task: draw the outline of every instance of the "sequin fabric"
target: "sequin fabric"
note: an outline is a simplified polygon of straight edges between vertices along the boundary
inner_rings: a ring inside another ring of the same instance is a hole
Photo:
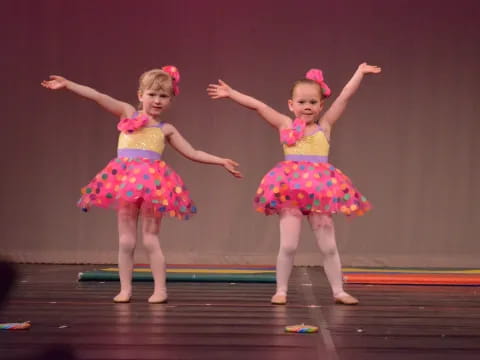
[[[165,146],[164,135],[162,130],[158,127],[144,127],[130,134],[120,133],[118,141],[118,149],[129,149],[144,150],[153,151],[162,154]]]
[[[300,138],[293,146],[283,145],[284,155],[309,155],[328,156],[329,152],[329,144],[322,130],[319,128],[313,134]]]

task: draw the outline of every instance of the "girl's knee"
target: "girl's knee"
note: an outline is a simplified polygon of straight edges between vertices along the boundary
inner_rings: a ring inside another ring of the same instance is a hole
[[[332,258],[338,255],[338,251],[337,247],[335,243],[331,244],[330,244],[327,246],[324,245],[320,246],[320,250],[324,258]]]
[[[159,243],[159,239],[158,235],[148,234],[143,234],[143,245],[147,252],[150,253],[156,252],[160,250],[161,251],[160,245]]]
[[[129,235],[120,235],[119,238],[119,249],[121,252],[128,253],[133,252],[135,249],[136,241],[134,237]]]
[[[289,255],[293,256],[296,252],[297,248],[297,244],[292,244],[288,243],[290,244],[282,244],[281,243],[279,252],[282,254]]]

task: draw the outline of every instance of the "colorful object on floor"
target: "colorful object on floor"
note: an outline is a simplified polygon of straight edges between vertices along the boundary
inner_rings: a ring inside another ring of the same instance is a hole
[[[26,330],[30,328],[31,327],[31,323],[28,321],[20,323],[1,323],[0,326],[0,330]]]
[[[453,285],[476,286],[480,286],[480,269],[439,268],[357,268],[352,267],[348,268],[343,268],[345,283],[356,284],[364,284],[419,285]]]
[[[266,283],[275,283],[275,267],[272,265],[189,265],[185,264],[177,265],[167,265],[167,281],[176,282],[243,282]],[[101,269],[78,273],[78,281],[119,281],[118,267],[109,267]],[[154,281],[149,266],[144,264],[135,266],[133,274],[133,281]]]
[[[318,328],[317,326],[302,324],[298,325],[294,325],[286,326],[285,329],[286,332],[301,333],[314,333],[318,332]]]

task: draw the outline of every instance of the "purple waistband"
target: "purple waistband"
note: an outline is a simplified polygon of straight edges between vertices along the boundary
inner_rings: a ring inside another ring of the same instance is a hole
[[[302,155],[292,154],[289,154],[285,155],[285,160],[288,161],[305,161],[319,163],[327,163],[328,161],[328,156],[312,155]]]
[[[157,153],[158,152],[148,150],[136,149],[122,148],[124,149],[118,149],[117,152],[117,156],[119,157],[136,158],[144,158],[154,160],[160,160],[161,158],[161,154]]]

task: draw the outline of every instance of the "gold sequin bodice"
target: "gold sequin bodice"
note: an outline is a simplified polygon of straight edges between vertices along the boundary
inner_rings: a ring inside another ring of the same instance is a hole
[[[323,131],[319,130],[314,133],[310,135],[305,136],[295,143],[294,145],[290,146],[284,144],[283,147],[285,155],[309,155],[324,156],[328,156],[330,146],[328,141]]]
[[[118,141],[118,149],[125,149],[146,150],[155,152],[161,154],[163,153],[165,146],[165,137],[163,132],[160,127],[144,127],[130,134],[120,133]]]

